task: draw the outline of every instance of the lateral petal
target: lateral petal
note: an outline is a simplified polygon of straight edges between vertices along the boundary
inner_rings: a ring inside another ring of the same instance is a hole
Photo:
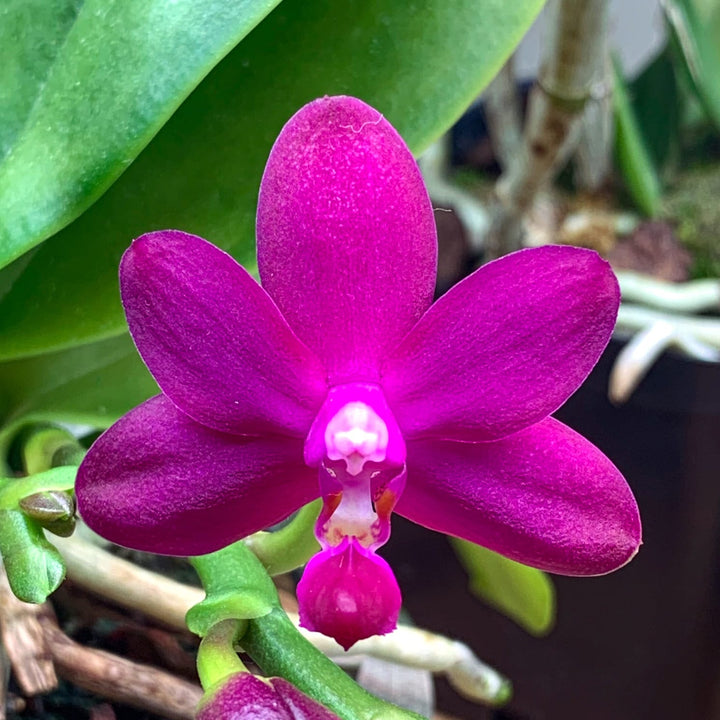
[[[201,238],[178,231],[170,230],[150,233],[135,240],[122,258],[120,273],[122,299],[131,333],[142,358],[162,390],[182,411],[205,426],[236,434],[256,434],[266,431],[305,435],[326,393],[324,370],[315,356],[294,335],[268,295],[232,257]]]
[[[591,371],[609,341],[619,306],[619,289],[611,267],[593,251],[569,247],[548,246],[520,251],[485,265],[450,290],[433,305],[393,353],[383,369],[382,383],[389,404],[405,437],[432,436],[450,439],[495,440],[527,427],[550,415],[575,391]]]
[[[479,544],[522,563],[555,573],[567,575],[597,575],[607,573],[627,563],[636,553],[641,541],[641,527],[637,504],[629,487],[617,468],[594,446],[562,423],[550,418],[508,438],[488,443],[468,443],[433,440],[414,441],[408,444],[408,483],[396,507],[396,512],[423,526]]]
[[[204,427],[180,412],[169,399],[162,395],[150,399],[119,420],[92,445],[78,471],[76,490],[79,512],[90,527],[104,537],[120,545],[155,553],[187,556],[205,554],[276,523],[319,495],[316,472],[306,467],[302,460],[302,440],[284,436],[242,437],[224,434]]]

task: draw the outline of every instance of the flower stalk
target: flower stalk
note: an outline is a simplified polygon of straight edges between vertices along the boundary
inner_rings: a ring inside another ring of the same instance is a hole
[[[73,465],[78,467],[86,452],[74,436],[65,429],[50,425],[38,425],[21,434],[21,455],[24,469],[27,475],[32,475],[56,467]]]
[[[420,716],[375,698],[364,690],[334,663],[312,646],[309,641],[302,637],[286,614],[279,608],[275,608],[271,613],[250,622],[242,641],[242,646],[265,673],[286,678],[302,691],[314,698],[345,720],[420,720]]]
[[[207,594],[206,599],[188,612],[188,626],[195,632],[209,639],[198,665],[203,685],[206,689],[226,675],[240,671],[233,646],[238,630],[244,630],[240,644],[266,675],[282,677],[345,720],[417,720],[418,716],[373,697],[303,637],[281,607],[277,592],[265,569],[245,543],[239,542],[221,551],[190,559],[201,578]],[[238,627],[236,620],[248,622]]]
[[[77,467],[71,466],[55,467],[24,478],[0,478],[0,509],[16,509],[23,498],[45,491],[71,491],[73,488]]]
[[[236,641],[241,638],[247,626],[247,622],[229,619],[216,624],[211,628],[201,642],[197,653],[197,666],[199,679],[204,690],[209,689],[233,673],[249,672],[240,659],[235,648]]]
[[[316,500],[300,509],[296,515],[287,525],[280,529],[272,532],[260,531],[248,537],[243,541],[252,551],[264,566],[269,575],[273,576],[289,572],[304,565],[310,557],[318,551],[320,546],[313,532],[322,504],[321,500]]]

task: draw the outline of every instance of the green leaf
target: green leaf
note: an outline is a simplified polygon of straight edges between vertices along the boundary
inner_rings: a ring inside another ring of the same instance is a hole
[[[142,363],[128,335],[56,353],[51,353],[25,360],[0,363],[0,458],[5,457],[8,445],[22,426],[35,422],[69,422],[90,425],[95,428],[106,428],[118,417],[157,391],[157,387]]]
[[[679,152],[681,113],[681,96],[677,81],[676,73],[670,48],[666,46],[630,85],[629,90],[633,111],[650,157],[655,167],[663,169],[678,158]]]
[[[673,34],[674,40],[681,50],[688,76],[705,110],[718,128],[720,128],[720,7],[715,0],[667,0],[662,4]]]
[[[57,549],[47,541],[41,528],[21,512],[13,510],[0,510],[0,551],[12,591],[21,600],[32,603],[42,603],[61,583],[65,575],[65,565]]]
[[[618,65],[614,63],[614,87],[613,98],[616,127],[615,150],[618,166],[631,197],[641,212],[652,217],[659,212],[661,197],[661,188],[659,178],[647,149],[630,101],[626,85]]]
[[[542,0],[423,0],[410,6],[394,0],[285,0],[203,81],[138,158],[105,195],[71,225],[42,245],[21,267],[10,266],[0,276],[0,356],[7,359],[41,353],[116,335],[125,329],[117,291],[117,265],[132,237],[159,228],[179,228],[202,236],[233,253],[242,262],[251,263],[254,255],[254,218],[259,182],[271,145],[286,120],[305,103],[324,94],[354,94],[383,111],[417,154],[450,126],[487,83],[508,56],[543,4]]]
[[[6,264],[67,224],[102,194],[123,171],[204,76],[280,1],[276,0],[62,0],[6,0],[0,10],[0,98],[3,111],[0,134],[0,267]]]
[[[555,618],[555,593],[553,584],[549,577],[541,571],[515,562],[485,548],[457,538],[451,538],[451,542],[469,577],[469,586],[471,591],[490,605],[513,620],[531,634],[539,636],[547,634],[552,628]]]

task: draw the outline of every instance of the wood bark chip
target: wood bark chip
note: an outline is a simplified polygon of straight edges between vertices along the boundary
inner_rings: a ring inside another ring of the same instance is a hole
[[[200,687],[153,667],[136,663],[104,651],[87,648],[76,643],[62,632],[50,615],[44,615],[40,621],[49,645],[57,671],[61,676],[79,687],[97,694],[105,698],[143,709],[174,720],[192,720],[198,703],[202,695]]]
[[[19,601],[11,591],[4,570],[0,569],[0,637],[16,680],[25,695],[33,696],[49,692],[58,686],[58,675],[80,687],[95,693],[102,697],[156,713],[173,720],[192,720],[202,693],[200,687],[152,667],[136,663],[100,650],[86,648],[76,643],[59,629],[50,604],[34,605]]]
[[[30,696],[46,693],[57,687],[58,682],[47,643],[40,621],[46,606],[29,604],[21,601],[15,597],[10,588],[4,568],[0,567],[0,637],[11,666],[13,674],[24,694]]]

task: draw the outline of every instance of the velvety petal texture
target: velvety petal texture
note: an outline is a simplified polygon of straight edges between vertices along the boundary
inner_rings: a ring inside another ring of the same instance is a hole
[[[431,303],[436,273],[436,237],[433,213],[419,170],[403,140],[379,112],[353,97],[326,97],[306,105],[286,124],[272,149],[261,185],[257,221],[258,265],[262,283],[300,339],[316,352],[327,367],[331,385],[360,379],[369,383],[377,380],[379,360],[400,341]]]
[[[260,438],[226,435],[202,426],[184,415],[165,396],[158,396],[141,405],[119,420],[97,440],[79,468],[76,485],[79,512],[90,527],[105,538],[117,544],[155,553],[188,556],[206,554],[278,522],[319,495],[316,472],[303,464],[302,440],[272,435]]]
[[[336,715],[305,695],[292,684],[281,678],[272,678],[267,682],[249,673],[237,673],[227,678],[209,691],[203,698],[198,709],[196,720],[340,720]]]
[[[596,363],[611,337],[619,303],[619,288],[610,266],[593,251],[555,245],[516,252],[483,266],[435,302],[384,365],[382,382],[388,402],[405,437],[428,436],[479,441],[501,438],[538,422],[556,410],[579,386]]]
[[[625,480],[615,466],[592,444],[558,421],[550,418],[503,440],[486,443],[469,443],[429,440],[411,442],[408,446],[408,483],[395,511],[420,525],[474,542],[522,563],[555,573],[569,575],[598,575],[617,569],[633,557],[641,541],[640,521],[636,502]]]
[[[178,231],[169,230],[147,234],[135,240],[125,254],[120,267],[121,295],[131,333],[143,360],[165,394],[184,412],[207,427],[236,434],[257,434],[266,430],[305,436],[326,392],[325,371],[313,353],[297,339],[267,294],[233,258],[201,238]]]

